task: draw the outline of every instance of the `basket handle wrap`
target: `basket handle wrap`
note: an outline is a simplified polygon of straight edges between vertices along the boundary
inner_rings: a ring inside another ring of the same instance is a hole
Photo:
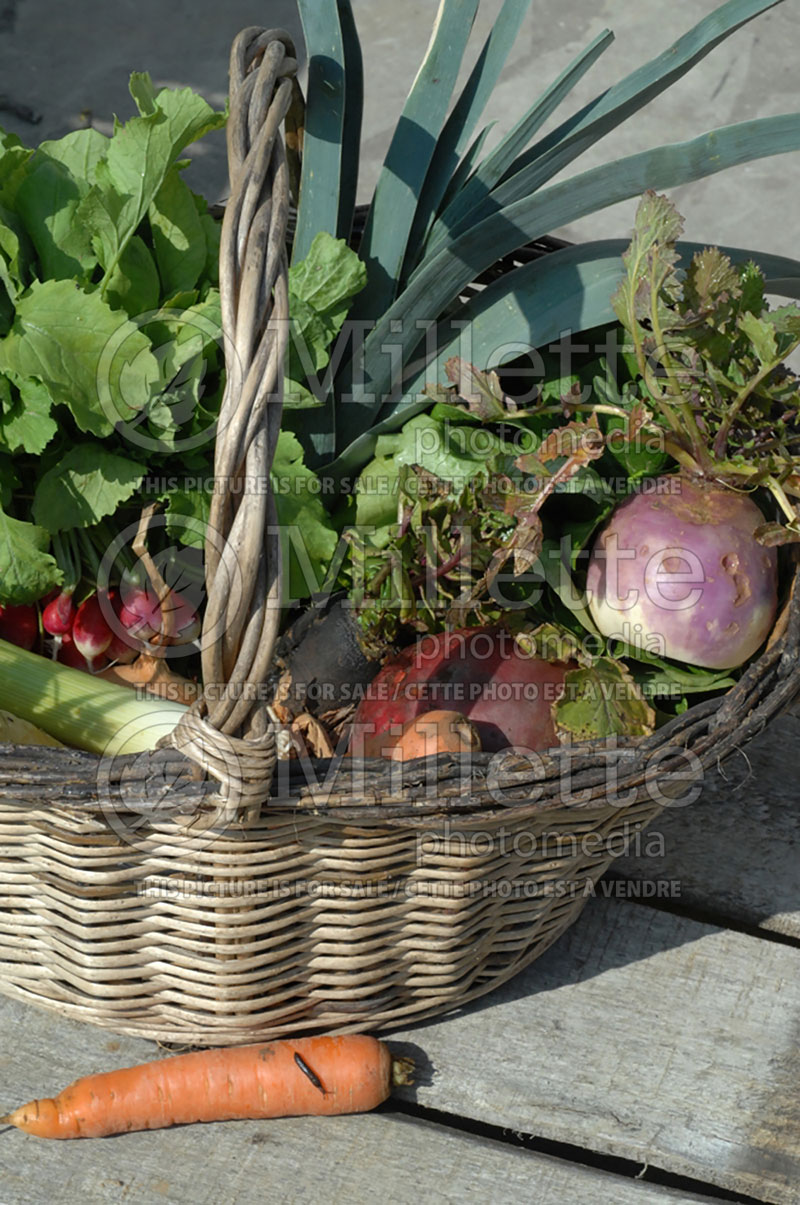
[[[180,721],[168,741],[220,783],[218,817],[223,820],[256,818],[267,797],[276,759],[276,740],[263,691],[278,632],[281,598],[281,547],[270,472],[281,423],[284,363],[289,333],[287,235],[289,208],[289,169],[280,131],[290,106],[297,107],[296,52],[288,33],[249,26],[234,39],[230,61],[230,112],[226,130],[231,194],[223,218],[220,253],[220,285],[226,384],[217,427],[214,469],[215,480],[205,544],[205,579],[207,599],[201,643],[203,694]]]

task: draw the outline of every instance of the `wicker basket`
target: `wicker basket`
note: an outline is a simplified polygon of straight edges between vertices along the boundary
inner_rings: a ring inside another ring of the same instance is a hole
[[[447,1011],[490,990],[536,959],[579,914],[596,880],[664,806],[684,797],[706,770],[764,727],[799,690],[800,592],[794,587],[767,649],[726,696],[695,706],[647,739],[582,745],[527,759],[511,751],[475,756],[468,765],[446,754],[416,763],[276,761],[276,742],[260,687],[266,679],[276,638],[279,552],[276,538],[262,536],[275,522],[273,499],[261,491],[233,488],[215,494],[206,556],[208,597],[203,642],[203,681],[229,687],[203,698],[177,727],[168,747],[140,757],[103,759],[70,750],[3,748],[0,754],[0,987],[8,994],[125,1033],[181,1043],[222,1046],[290,1032],[381,1028]],[[235,41],[231,61],[231,115],[228,131],[232,192],[223,223],[221,281],[228,376],[214,464],[218,483],[267,478],[280,420],[280,384],[287,318],[286,247],[290,174],[279,128],[297,114],[294,51],[286,34],[249,28]]]

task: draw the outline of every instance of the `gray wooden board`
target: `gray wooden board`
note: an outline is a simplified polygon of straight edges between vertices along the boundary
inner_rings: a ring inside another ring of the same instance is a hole
[[[716,771],[707,774],[702,796],[688,806],[666,808],[641,841],[636,855],[618,859],[613,870],[658,890],[661,882],[677,904],[686,908],[701,908],[728,919],[800,938],[800,710],[783,716]]]
[[[397,1035],[423,1049],[434,1069],[430,1082],[414,1090],[420,1103],[531,1134],[630,1159],[780,1205],[800,1202],[800,950],[782,943],[717,928],[631,902],[594,898],[571,930],[528,971],[460,1013]]]
[[[360,1204],[378,1199],[415,1205],[423,1194],[444,1201],[487,1200],[536,1201],[538,1205],[561,1205],[573,1201],[588,1205],[649,1205],[710,1201],[706,1196],[665,1189],[639,1180],[606,1173],[383,1110],[371,1115],[323,1119],[305,1118],[181,1127],[159,1132],[128,1134],[106,1139],[53,1142],[37,1140],[10,1129],[0,1132],[0,1201],[5,1205],[34,1205],[55,1200],[71,1205],[120,1202],[126,1205],[154,1205],[190,1201],[195,1205],[262,1205],[263,1201]],[[6,1038],[0,1060],[0,1078],[7,1103],[53,1090],[91,1069],[104,1070],[155,1057],[152,1043],[128,1038],[113,1039],[105,1032],[0,998],[0,1025]]]

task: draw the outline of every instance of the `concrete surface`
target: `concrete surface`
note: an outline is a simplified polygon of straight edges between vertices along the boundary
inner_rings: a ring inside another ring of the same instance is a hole
[[[0,6],[0,94],[42,115],[34,126],[8,111],[0,112],[0,124],[31,142],[58,136],[89,121],[108,132],[115,113],[123,120],[134,112],[126,84],[131,70],[148,70],[158,85],[192,85],[219,107],[225,98],[228,48],[236,31],[250,24],[284,26],[300,40],[300,25],[293,0],[175,0],[168,6],[153,0],[76,0],[68,5],[50,0],[6,0]],[[800,109],[796,61],[800,40],[800,0],[786,0],[737,32],[675,86],[607,138],[580,162],[583,169],[659,143],[690,138],[716,125]],[[617,39],[574,92],[565,115],[662,50],[716,6],[716,0],[600,0],[533,0],[510,62],[486,115],[507,130],[526,106],[603,28],[612,28]],[[737,244],[790,255],[800,253],[800,154],[757,162],[676,190],[672,194],[686,217],[688,238]],[[365,54],[367,103],[364,127],[361,199],[367,200],[394,125],[425,48],[438,0],[353,0]],[[219,135],[200,144],[189,179],[213,201],[225,192],[224,139]],[[559,232],[573,239],[628,234],[635,203],[624,203]],[[483,0],[474,32],[473,59],[502,1]]]

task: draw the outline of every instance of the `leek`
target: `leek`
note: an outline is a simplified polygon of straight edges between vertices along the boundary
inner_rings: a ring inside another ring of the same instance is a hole
[[[129,688],[105,681],[0,640],[0,706],[40,728],[65,745],[101,755],[133,754],[154,749],[158,741],[169,734],[188,708],[183,704],[152,696],[140,697]]]

